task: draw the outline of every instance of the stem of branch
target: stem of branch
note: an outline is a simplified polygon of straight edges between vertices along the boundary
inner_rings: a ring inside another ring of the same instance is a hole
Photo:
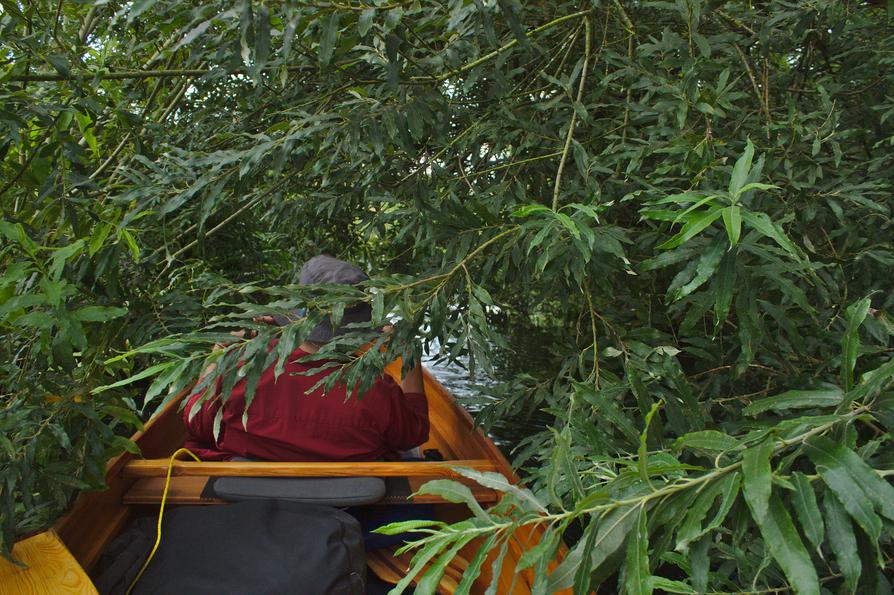
[[[576,110],[572,109],[572,113],[566,138],[555,181],[553,194],[552,209],[557,211],[560,191],[561,179],[570,148],[576,123]],[[584,16],[585,40],[585,54],[576,101],[579,104],[582,100],[587,74],[591,48],[591,29],[588,16]]]
[[[517,45],[518,39],[513,39],[499,48],[463,66],[458,69],[436,77],[411,77],[411,80],[418,81],[431,81],[440,82],[460,74],[484,63],[498,56],[505,51]],[[525,36],[529,38],[541,32],[549,29],[561,23],[575,18],[589,15],[593,10],[584,10],[557,18],[526,33]]]

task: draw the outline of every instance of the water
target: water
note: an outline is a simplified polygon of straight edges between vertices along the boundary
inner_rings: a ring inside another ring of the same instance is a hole
[[[493,346],[494,378],[490,378],[477,371],[473,377],[467,369],[468,358],[460,357],[458,362],[438,361],[437,356],[437,345],[432,346],[431,354],[422,358],[425,367],[455,398],[475,419],[485,408],[498,402],[498,397],[487,393],[487,389],[503,381],[508,381],[518,373],[531,371],[524,366],[545,364],[537,355],[537,350],[531,348],[537,337],[529,333],[517,333],[509,336],[511,349],[506,349]],[[510,460],[512,451],[524,438],[544,430],[552,421],[552,417],[546,413],[534,411],[502,418],[495,421],[487,431],[488,435]]]

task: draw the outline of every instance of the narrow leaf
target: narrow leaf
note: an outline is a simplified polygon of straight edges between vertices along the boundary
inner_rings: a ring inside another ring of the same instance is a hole
[[[647,519],[644,505],[641,506],[637,515],[636,524],[630,534],[627,547],[625,566],[625,588],[627,593],[631,595],[650,595],[652,590],[649,579],[651,575],[649,568]]]
[[[742,213],[743,220],[752,228],[761,234],[773,240],[796,260],[800,260],[797,249],[781,228],[764,213],[759,212],[746,211]]]
[[[769,501],[769,513],[761,519],[755,518],[761,533],[772,555],[783,571],[789,583],[794,589],[796,593],[807,595],[818,595],[820,591],[818,578],[815,567],[786,509],[785,505],[778,496],[772,495]]]
[[[796,488],[793,498],[794,507],[805,535],[815,548],[819,548],[824,539],[825,529],[812,485],[805,475],[795,471],[792,475],[792,482]]]
[[[746,144],[745,150],[736,162],[733,168],[728,189],[730,195],[735,197],[739,195],[748,178],[751,167],[754,154],[754,147],[749,137]]]
[[[819,436],[809,440],[805,446],[808,455],[818,466],[821,464],[827,467],[834,467],[845,470],[852,480],[855,486],[863,490],[868,498],[879,513],[890,520],[894,520],[894,488],[861,458],[857,453],[840,443],[836,443],[825,437]]]
[[[854,384],[854,372],[860,343],[859,336],[859,329],[866,317],[870,306],[870,301],[868,297],[851,304],[847,309],[847,328],[841,340],[842,353],[841,370],[841,380],[845,391],[850,391]]]
[[[769,500],[772,486],[770,464],[770,457],[774,449],[773,440],[767,440],[758,445],[747,449],[743,455],[742,464],[742,470],[744,486],[744,497],[755,519],[759,521],[767,517]]]
[[[839,404],[843,398],[843,393],[837,386],[824,389],[808,390],[793,390],[755,401],[743,408],[742,413],[751,416],[755,416],[768,410],[781,411],[811,407],[831,407]]]
[[[828,540],[830,548],[834,554],[840,571],[844,577],[848,592],[854,593],[862,570],[862,565],[857,550],[857,546],[852,523],[842,505],[831,492],[827,491],[823,499],[823,508],[828,530]]]
[[[722,214],[723,219],[730,243],[733,246],[737,245],[741,234],[741,224],[742,220],[741,213],[741,207],[734,205],[723,209]]]
[[[687,222],[677,234],[665,242],[656,247],[659,249],[667,249],[674,248],[688,241],[703,231],[721,216],[721,209],[713,209],[695,216]]]

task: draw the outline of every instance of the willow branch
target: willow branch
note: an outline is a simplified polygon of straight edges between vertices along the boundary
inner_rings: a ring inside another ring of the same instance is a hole
[[[558,208],[561,180],[567,158],[570,148],[576,123],[576,118],[577,112],[572,105],[572,114],[563,150],[555,180],[552,204],[552,209],[555,210]],[[583,95],[586,80],[591,48],[591,30],[589,18],[584,16],[585,38],[585,55],[577,94],[576,103],[581,103]]]
[[[230,71],[219,68],[204,68],[200,69],[166,69],[135,71],[118,71],[114,72],[86,71],[73,72],[69,75],[53,74],[48,73],[44,74],[20,75],[10,77],[6,80],[13,81],[38,82],[49,82],[71,80],[79,77],[97,77],[102,80],[140,80],[156,78],[168,78],[200,76],[214,72],[225,74],[245,74],[246,69],[238,69]],[[306,68],[302,66],[286,67],[287,72],[294,72]],[[280,66],[267,66],[262,69],[263,71],[278,70]]]
[[[733,45],[739,55],[748,75],[753,87],[753,89],[761,107],[761,111],[763,111],[768,121],[769,121],[769,111],[764,101],[764,96],[759,87],[753,70],[743,50],[737,43],[733,43]]]
[[[281,181],[259,195],[245,203],[233,213],[205,233],[204,237],[211,236],[217,232],[246,211],[251,208],[283,187],[289,178],[285,177]],[[167,269],[171,262],[184,252],[197,245],[199,240],[197,238],[181,248],[171,255],[165,269]]]
[[[518,44],[518,39],[513,39],[499,48],[457,69],[436,77],[411,77],[411,80],[418,81],[426,81],[441,82],[478,66],[498,56],[502,53]],[[525,37],[529,38],[539,33],[549,29],[563,22],[580,17],[589,15],[592,11],[592,9],[577,12],[557,18],[528,32],[525,33]]]

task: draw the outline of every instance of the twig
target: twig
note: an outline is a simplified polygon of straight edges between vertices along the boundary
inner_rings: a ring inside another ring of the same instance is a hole
[[[289,178],[287,177],[256,197],[250,200],[214,227],[210,229],[205,233],[205,237],[211,236],[247,210],[255,205],[275,192],[281,189]],[[165,270],[169,267],[171,262],[184,252],[198,244],[198,238],[181,248],[171,255],[166,266],[163,270]]]
[[[503,52],[517,45],[518,39],[516,38],[497,49],[457,69],[436,77],[411,77],[410,80],[419,81],[426,81],[441,82],[478,66],[498,56]],[[525,33],[525,37],[529,38],[536,34],[549,29],[561,23],[575,18],[589,15],[593,9],[589,9],[560,17],[530,31]]]
[[[52,33],[53,37],[63,50],[65,48],[61,43],[58,38],[58,29],[60,18],[63,0],[58,0],[55,14],[53,31]]]
[[[576,123],[576,118],[577,112],[572,104],[572,114],[566,139],[555,180],[552,205],[553,210],[557,211],[560,191],[561,179],[570,148]],[[584,16],[585,40],[585,54],[576,101],[577,104],[582,101],[584,88],[586,80],[591,48],[591,29],[588,16]]]
[[[103,80],[126,80],[131,79],[138,80],[154,78],[163,78],[199,76],[215,72],[232,75],[246,73],[245,69],[237,69],[230,71],[220,68],[207,68],[203,69],[167,69],[136,71],[120,71],[103,73],[99,71],[73,72],[69,75],[49,74],[20,75],[9,77],[8,81],[37,82],[54,82],[70,80],[79,76],[84,77],[97,77]],[[293,72],[303,70],[303,66],[286,67],[287,72]],[[280,66],[263,67],[262,71],[279,70]]]
[[[769,112],[768,108],[765,104],[763,94],[762,94],[758,84],[753,70],[744,52],[738,44],[734,43],[732,44],[738,53],[742,62],[745,67],[750,80],[761,107],[761,111],[764,111],[766,117],[769,123]]]

